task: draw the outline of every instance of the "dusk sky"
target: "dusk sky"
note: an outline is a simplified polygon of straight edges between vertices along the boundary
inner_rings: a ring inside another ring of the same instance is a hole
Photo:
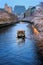
[[[0,0],[0,8],[3,8],[5,3],[7,3],[9,6],[14,7],[16,5],[23,5],[27,8],[30,6],[36,5],[40,3],[41,2],[43,2],[43,0]]]

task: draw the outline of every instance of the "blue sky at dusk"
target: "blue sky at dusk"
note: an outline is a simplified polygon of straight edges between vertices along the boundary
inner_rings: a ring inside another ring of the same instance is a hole
[[[0,0],[0,8],[3,8],[5,3],[6,3],[10,6],[14,7],[16,5],[23,5],[27,8],[30,6],[36,5],[40,3],[41,2],[43,2],[43,0]]]

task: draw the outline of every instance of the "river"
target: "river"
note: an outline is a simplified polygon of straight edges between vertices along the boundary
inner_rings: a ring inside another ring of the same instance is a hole
[[[36,41],[34,39],[30,38],[33,34],[32,28],[31,24],[23,23],[19,23],[17,24],[12,26],[8,26],[1,29],[0,30],[0,65],[41,65],[41,63],[38,57],[37,50]],[[19,40],[17,37],[17,31],[20,30],[25,30],[26,37],[25,40]]]

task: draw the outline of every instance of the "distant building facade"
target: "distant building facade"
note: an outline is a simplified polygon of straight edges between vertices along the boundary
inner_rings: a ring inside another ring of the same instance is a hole
[[[33,16],[33,14],[35,10],[35,6],[31,7],[30,7],[26,10],[25,15],[25,17]]]
[[[4,19],[5,18],[9,19],[10,17],[8,13],[3,9],[0,9],[0,19]]]
[[[5,3],[4,10],[8,12],[8,13],[12,13],[12,7],[10,7],[6,4]]]
[[[18,17],[11,13],[9,13],[3,9],[0,8],[0,22],[3,21],[9,21],[7,22],[11,21],[15,21],[19,18]]]
[[[19,16],[26,11],[26,10],[25,6],[21,6],[17,5],[14,7],[14,13]]]

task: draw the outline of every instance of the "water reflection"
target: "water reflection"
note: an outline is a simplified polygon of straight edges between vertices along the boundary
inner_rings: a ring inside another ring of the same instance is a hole
[[[17,38],[17,43],[19,46],[23,46],[25,43],[25,39],[19,38]]]

